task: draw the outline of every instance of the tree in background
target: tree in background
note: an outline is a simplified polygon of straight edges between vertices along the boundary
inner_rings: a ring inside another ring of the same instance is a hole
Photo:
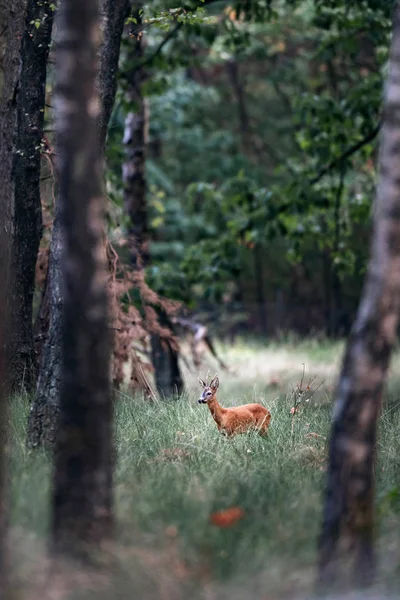
[[[98,59],[97,54],[100,35],[100,20],[97,0],[62,0],[58,16],[58,38],[56,54],[56,124],[58,157],[60,229],[62,238],[61,262],[63,302],[62,329],[62,358],[59,430],[57,438],[53,490],[52,536],[55,548],[64,552],[73,553],[85,543],[98,543],[110,535],[112,528],[112,402],[110,386],[110,342],[108,317],[107,262],[104,247],[104,197],[102,193],[102,155],[98,138],[99,117],[101,110],[96,81]]]
[[[120,53],[121,41],[125,20],[129,16],[130,4],[129,0],[100,0],[100,11],[102,38],[99,53],[99,67],[98,80],[99,94],[101,103],[100,124],[100,146],[103,152],[106,142],[109,122],[114,106],[117,89],[118,77],[117,79]]]
[[[380,109],[381,71],[387,57],[391,4],[369,0],[348,10],[348,3],[338,0],[333,3],[313,2],[270,3],[271,10],[259,3],[208,4],[201,24],[183,28],[164,46],[152,79],[146,86],[151,116],[147,168],[151,263],[147,270],[148,279],[157,292],[181,299],[222,333],[222,321],[233,321],[233,314],[225,309],[227,299],[247,329],[274,336],[281,329],[307,334],[316,329],[336,337],[347,332],[355,311],[366,259],[365,242],[368,236],[370,200],[375,178],[374,161]],[[156,49],[160,38],[146,31],[147,43]],[[149,6],[145,18],[151,23],[152,12]]]
[[[146,149],[149,126],[148,104],[143,93],[143,87],[147,77],[145,65],[144,38],[141,27],[142,23],[141,16],[142,2],[133,2],[131,16],[133,31],[127,41],[126,74],[126,101],[130,109],[125,119],[123,142],[125,149],[125,158],[122,170],[124,205],[124,211],[128,219],[128,242],[132,269],[139,271],[147,267],[150,262],[147,193],[146,170]],[[179,366],[179,355],[176,340],[161,337],[158,332],[151,332],[151,358],[157,390],[164,398],[182,394],[183,384]],[[171,331],[173,327],[167,312],[159,305],[157,310],[157,319],[163,328]]]
[[[149,259],[149,242],[148,219],[146,201],[146,178],[145,173],[146,151],[146,140],[148,136],[149,118],[148,111],[142,89],[146,76],[144,65],[144,39],[140,14],[142,3],[138,2],[132,2],[131,17],[133,21],[126,44],[127,55],[126,86],[126,103],[130,107],[125,122],[123,142],[125,150],[125,158],[122,168],[122,176],[124,187],[124,210],[129,220],[128,229],[128,241],[130,253],[130,261],[133,269],[137,270],[147,266]]]
[[[347,346],[335,399],[327,484],[320,549],[320,580],[323,586],[342,583],[347,572],[352,584],[363,585],[370,583],[374,575],[375,562],[373,541],[374,525],[374,468],[377,424],[390,358],[396,339],[400,305],[400,127],[398,116],[400,107],[400,5],[398,5],[394,20],[394,28],[383,112],[379,172],[370,263],[360,304]]]

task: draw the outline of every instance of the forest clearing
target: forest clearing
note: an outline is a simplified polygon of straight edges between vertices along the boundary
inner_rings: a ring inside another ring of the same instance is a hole
[[[400,373],[400,0],[138,0],[0,0],[0,600],[144,599],[257,600],[345,598],[348,593],[377,600],[395,595],[400,584]]]
[[[271,410],[272,420],[267,438],[259,438],[255,433],[226,439],[219,433],[206,406],[198,405],[199,386],[193,374],[185,373],[187,393],[176,402],[158,401],[154,403],[121,395],[116,406],[115,430],[117,458],[115,482],[118,529],[117,540],[108,550],[112,567],[108,577],[94,567],[89,589],[82,595],[82,575],[75,571],[67,576],[71,597],[129,598],[133,588],[140,598],[250,598],[314,598],[315,564],[320,523],[333,385],[344,345],[327,341],[285,341],[268,344],[239,340],[235,346],[221,345],[217,348],[232,371],[221,376],[220,401],[225,406],[248,402],[261,402]],[[29,454],[25,448],[27,403],[21,398],[15,403],[12,415],[12,528],[17,560],[13,569],[22,586],[35,597],[66,585],[50,579],[46,567],[44,542],[49,522],[50,465],[44,454]],[[397,406],[400,401],[400,385],[397,375],[400,365],[400,354],[395,355],[380,424],[377,471],[378,542],[380,567],[376,590],[383,594],[395,591],[399,584],[398,560],[400,529],[400,494],[398,483],[400,440],[398,435],[400,417]],[[303,376],[303,390],[315,376],[311,391],[320,388],[294,417],[290,412]],[[236,518],[210,522],[211,515],[233,507],[241,508],[244,514]],[[204,369],[214,373],[215,365],[212,359],[204,363]]]

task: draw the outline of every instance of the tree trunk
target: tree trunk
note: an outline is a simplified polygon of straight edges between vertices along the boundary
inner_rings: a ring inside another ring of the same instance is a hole
[[[34,342],[35,348],[36,360],[40,366],[44,346],[49,329],[50,319],[50,293],[49,276],[50,264],[49,266],[46,275],[43,288],[41,300],[37,316],[36,317],[33,329]]]
[[[132,37],[128,40],[129,46],[128,62],[130,67],[127,76],[127,100],[132,108],[125,120],[125,125],[123,143],[125,147],[125,159],[123,165],[124,202],[125,213],[129,218],[129,244],[131,265],[135,269],[145,268],[149,261],[148,218],[146,200],[145,154],[146,146],[146,132],[148,125],[146,107],[142,92],[142,83],[145,78],[144,68],[139,64],[143,61],[144,52],[143,45],[143,35]],[[140,22],[139,10],[142,4],[134,3],[132,15]]]
[[[127,74],[128,100],[132,107],[126,118],[123,142],[125,146],[125,160],[123,166],[124,198],[125,213],[129,218],[129,231],[128,235],[131,262],[133,269],[143,269],[150,261],[149,248],[148,216],[147,212],[145,164],[146,158],[146,143],[148,123],[148,116],[142,92],[142,84],[145,78],[145,73],[142,64],[144,58],[143,37],[141,35],[129,41],[129,53],[128,60],[130,64],[130,68]],[[155,379],[157,390],[162,396],[167,397],[183,392],[183,383],[179,367],[178,354],[168,341],[163,340],[157,335],[151,335],[153,365],[155,372]],[[167,314],[161,309],[156,309],[161,323],[172,330],[173,326]],[[139,24],[140,20],[139,11],[141,7],[141,3],[133,2],[133,14]]]
[[[0,0],[0,31],[5,32],[7,26],[8,8],[9,0]],[[4,69],[4,64],[3,60],[5,48],[5,35],[3,34],[0,38],[0,95],[1,97],[3,87]]]
[[[375,564],[373,541],[374,520],[373,516],[374,484],[373,472],[375,455],[377,422],[392,349],[395,343],[400,306],[400,61],[400,5],[397,6],[385,100],[380,157],[380,176],[377,190],[370,264],[357,316],[349,338],[335,400],[327,484],[320,549],[319,575],[322,586],[336,585],[348,575],[352,584],[366,585],[373,579]]]
[[[4,74],[2,94],[0,106],[0,171],[1,191],[0,230],[1,236],[4,240],[1,256],[8,278],[8,291],[12,290],[13,279],[11,279],[12,271],[9,263],[12,259],[12,241],[14,233],[14,223],[13,219],[14,205],[13,158],[15,147],[15,137],[16,131],[18,87],[20,74],[20,51],[25,22],[25,0],[14,0],[9,4],[6,37],[6,50],[4,58]],[[8,344],[6,350],[6,361],[3,367],[3,376],[7,381],[7,385],[12,385],[14,380],[12,370],[12,345],[10,339],[14,323],[9,329]],[[5,277],[0,286],[6,288],[7,282]],[[7,298],[8,306],[12,306],[13,298]]]
[[[177,351],[166,340],[162,340],[159,335],[151,335],[151,350],[152,362],[155,374],[155,380],[157,391],[162,397],[169,398],[181,395],[184,389],[183,382],[179,366]],[[164,311],[159,308],[158,313],[159,320],[161,325],[172,329],[172,323]]]
[[[11,271],[13,228],[13,200],[12,169],[16,115],[16,103],[19,72],[19,63],[20,49],[24,20],[24,1],[15,0],[8,5],[6,48],[4,60],[4,75],[0,105],[0,180],[2,184],[2,194],[0,212],[0,258],[1,274],[0,297],[0,594],[5,598],[7,594],[9,565],[6,559],[6,535],[7,531],[6,498],[5,484],[6,480],[6,467],[5,454],[7,442],[7,408],[10,382],[10,348],[9,339],[11,331],[10,315],[12,282]]]
[[[52,1],[48,0],[41,2],[34,0],[28,0],[25,31],[22,44],[22,65],[20,83],[21,92],[18,97],[16,150],[13,170],[14,190],[14,217],[15,231],[13,249],[13,270],[14,288],[12,309],[13,327],[11,342],[12,365],[11,365],[13,389],[18,389],[22,381],[27,390],[32,390],[36,382],[37,368],[34,345],[32,321],[32,306],[35,281],[35,267],[42,231],[42,217],[40,195],[40,150],[43,132],[47,61],[51,39],[53,16]],[[40,26],[36,27],[38,21]]]
[[[130,6],[129,0],[100,0],[100,13],[101,19],[102,41],[99,52],[99,65],[98,82],[99,94],[101,102],[100,123],[100,145],[103,150],[106,142],[108,125],[114,105],[117,88],[117,80],[121,41],[125,19],[129,16]]]
[[[62,371],[60,401],[59,432],[57,437],[53,492],[52,536],[55,549],[71,555],[84,550],[86,544],[99,543],[110,535],[112,528],[112,402],[110,386],[110,349],[108,323],[107,266],[103,242],[104,198],[102,194],[101,154],[98,142],[98,124],[100,105],[96,87],[97,56],[100,22],[97,0],[64,0],[59,8],[56,66],[57,81],[56,126],[59,161],[59,212],[63,250],[61,254],[61,270],[64,305],[62,324]]]
[[[257,299],[259,318],[259,323],[263,336],[267,337],[268,333],[267,310],[264,286],[263,267],[261,247],[259,244],[256,244],[253,250],[254,267]]]
[[[168,398],[181,395],[184,390],[184,386],[179,364],[179,354],[167,340],[163,340],[157,335],[151,335],[151,348],[152,362],[154,370],[156,387],[159,394],[163,397]],[[160,307],[157,312],[160,323],[173,331],[173,326],[167,314]]]
[[[229,81],[232,87],[236,102],[237,103],[238,117],[243,155],[248,156],[251,150],[252,145],[251,142],[251,128],[245,100],[245,91],[243,83],[240,78],[239,65],[236,58],[226,62],[226,69]]]
[[[7,592],[8,574],[10,566],[7,561],[6,552],[7,521],[6,500],[6,491],[5,487],[6,477],[6,467],[5,452],[7,444],[7,400],[9,391],[6,384],[5,371],[6,371],[7,325],[9,323],[8,314],[8,306],[7,287],[5,284],[7,281],[7,266],[9,259],[9,254],[8,249],[11,245],[11,240],[7,235],[2,233],[0,236],[0,263],[2,267],[3,286],[0,291],[0,595],[3,599]]]
[[[340,278],[335,260],[330,259],[330,265],[331,269],[330,276],[330,290],[332,296],[330,318],[329,331],[330,337],[337,338],[341,333],[342,311],[342,287]],[[339,256],[341,237],[341,211],[342,197],[344,189],[345,166],[343,162],[340,166],[340,174],[339,185],[336,194],[334,212],[335,233],[333,247],[334,259]]]
[[[5,472],[6,466],[5,462],[7,410],[8,386],[9,379],[8,374],[8,338],[10,321],[9,316],[10,300],[10,276],[12,236],[12,214],[11,195],[5,194],[1,200],[0,247],[1,283],[0,288],[0,593],[1,597],[5,596],[7,585],[7,574],[9,570],[6,560],[6,535],[7,529],[6,524],[5,485],[6,477]],[[9,136],[11,131],[8,127],[8,123],[1,118],[0,123],[0,157],[6,158],[8,145],[12,142]],[[7,95],[2,97],[0,108],[2,117],[7,113]],[[2,172],[4,165],[0,163],[0,172]],[[6,77],[7,87],[10,82]],[[12,74],[8,70],[7,75]],[[5,87],[5,91],[10,88]]]
[[[28,446],[32,448],[41,446],[52,447],[56,440],[59,410],[59,402],[61,379],[61,363],[62,359],[61,346],[63,301],[61,287],[61,259],[63,250],[60,224],[59,203],[57,202],[55,210],[49,260],[48,282],[44,293],[48,293],[50,309],[50,318],[46,341],[42,351],[39,374],[35,396],[31,406],[28,422]]]
[[[57,428],[57,420],[59,409],[61,359],[61,326],[63,307],[63,300],[61,292],[61,281],[60,264],[62,251],[59,218],[57,203],[54,220],[49,262],[49,272],[46,293],[49,297],[50,313],[49,326],[41,360],[36,394],[32,404],[28,428],[28,443],[29,447],[51,446],[55,443]],[[100,110],[98,131],[100,152],[104,154],[108,122],[115,98],[117,83],[119,52],[124,22],[129,6],[128,0],[100,0],[101,26],[103,38],[99,51],[99,70],[97,82],[100,98]]]

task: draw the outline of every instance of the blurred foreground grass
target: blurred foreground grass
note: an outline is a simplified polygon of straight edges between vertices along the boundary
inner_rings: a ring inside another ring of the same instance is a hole
[[[241,342],[233,346],[220,346],[219,351],[231,369],[229,373],[220,372],[220,403],[230,405],[253,401],[261,402],[271,410],[272,418],[269,435],[265,440],[252,433],[228,440],[219,434],[207,408],[197,403],[199,391],[194,374],[185,373],[187,393],[179,400],[150,403],[121,394],[116,403],[116,439],[115,502],[117,521],[117,541],[109,551],[111,563],[106,570],[98,570],[89,583],[71,567],[68,584],[55,583],[45,555],[45,537],[48,530],[50,461],[44,452],[28,452],[25,446],[25,432],[28,409],[28,399],[15,398],[10,419],[11,491],[11,521],[16,581],[34,597],[88,598],[166,598],[238,599],[246,597],[263,599],[312,597],[317,538],[319,531],[332,391],[343,345],[314,341],[301,342],[287,341],[263,346],[255,342]],[[396,355],[380,424],[377,473],[377,507],[381,566],[380,587],[389,591],[399,583],[400,497],[400,384],[396,379],[400,359]],[[209,523],[213,512],[239,506],[244,512],[244,518],[224,529]],[[319,389],[294,417],[290,413],[297,384],[301,382],[304,368],[303,388],[312,380],[311,390]],[[209,361],[200,375],[219,370]]]

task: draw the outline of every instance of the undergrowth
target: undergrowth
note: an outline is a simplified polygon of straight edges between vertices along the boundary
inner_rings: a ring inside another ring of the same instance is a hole
[[[189,585],[191,597],[214,598],[235,597],[274,598],[299,595],[310,598],[313,582],[329,434],[332,382],[340,353],[337,346],[318,347],[286,343],[262,349],[256,344],[223,349],[233,373],[221,374],[221,404],[232,405],[247,401],[260,401],[272,411],[270,434],[264,439],[252,433],[227,439],[220,435],[206,406],[197,404],[198,391],[193,376],[187,377],[187,394],[179,399],[152,402],[120,395],[115,402],[115,443],[117,454],[115,473],[115,509],[117,518],[118,566],[111,586],[117,585],[119,597],[129,597],[135,570],[147,573],[144,588],[154,590],[141,597],[163,597],[159,589],[170,590],[164,597],[179,598],[179,591]],[[28,403],[27,398],[15,398],[11,417],[11,525],[27,539],[43,540],[48,532],[50,461],[44,452],[28,452],[24,443]],[[388,585],[397,580],[397,560],[400,535],[400,441],[400,413],[397,407],[396,390],[392,387],[387,397],[380,423],[377,472],[377,511],[380,534],[379,542],[382,576]],[[225,529],[212,524],[210,518],[214,512],[238,506],[245,516]],[[301,400],[299,413],[290,413],[295,398],[299,399],[299,387],[306,389],[311,380],[310,389],[318,388],[307,403]],[[321,368],[324,364],[328,366],[326,376]]]

